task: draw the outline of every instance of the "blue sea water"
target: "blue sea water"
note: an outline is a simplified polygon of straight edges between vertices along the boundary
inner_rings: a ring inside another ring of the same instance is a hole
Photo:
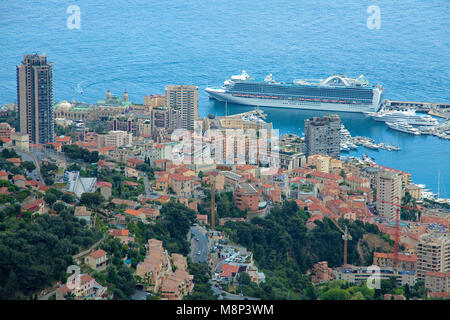
[[[123,1],[113,0],[29,1],[9,0],[0,2],[0,104],[16,101],[16,82],[15,67],[26,53],[46,53],[49,60],[54,63],[54,89],[55,101],[74,99],[91,103],[103,98],[109,87],[113,94],[121,95],[126,88],[132,101],[142,103],[143,95],[162,93],[167,84],[194,84],[200,87],[199,113],[202,117],[210,113],[224,115],[224,104],[209,100],[203,89],[208,85],[221,85],[231,74],[239,74],[243,68],[252,76],[261,77],[272,72],[275,79],[288,81],[297,78],[324,78],[333,73],[343,73],[350,76],[366,75],[370,82],[385,85],[385,96],[390,99],[439,102],[450,102],[449,86],[450,78],[450,0],[365,1],[285,0],[260,1],[256,0],[165,1],[145,0]],[[398,145],[403,149],[399,152],[369,151],[362,148],[350,155],[362,155],[365,151],[380,164],[412,172],[414,182],[424,184],[437,193],[437,177],[440,170],[440,193],[442,197],[450,197],[450,142],[431,136],[414,137],[390,130],[384,125],[358,115],[340,113],[341,119],[352,135],[370,136],[377,141]],[[272,109],[265,109],[269,120],[283,133],[289,132],[301,134],[305,118],[325,112]],[[81,29],[67,29],[66,22],[69,15],[66,11],[70,5],[78,5],[81,11]],[[367,8],[372,5],[379,5],[381,16],[381,29],[369,29],[366,24],[368,16]],[[229,105],[229,113],[245,111],[248,107]],[[78,85],[84,90],[82,96],[76,89]]]

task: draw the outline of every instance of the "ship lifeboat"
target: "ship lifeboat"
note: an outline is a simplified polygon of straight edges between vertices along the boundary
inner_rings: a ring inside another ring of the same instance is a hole
[[[313,100],[319,102],[321,100],[319,99],[315,99]]]
[[[331,102],[335,103],[339,102],[336,100],[331,100]]]
[[[328,102],[328,99],[323,99],[320,101],[324,102]]]
[[[345,103],[345,101],[343,100],[339,100],[339,103]]]

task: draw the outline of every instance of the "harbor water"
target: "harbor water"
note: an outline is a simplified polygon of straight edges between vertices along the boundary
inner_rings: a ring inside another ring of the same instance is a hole
[[[372,83],[381,84],[386,88],[385,97],[391,99],[430,102],[449,102],[450,56],[450,2],[446,0],[363,1],[351,0],[345,2],[308,0],[251,1],[247,0],[183,1],[179,0],[161,1],[78,0],[69,2],[26,0],[0,1],[0,43],[0,104],[16,101],[16,66],[27,53],[46,53],[49,61],[54,62],[54,101],[74,100],[92,103],[104,98],[106,91],[109,87],[113,94],[121,95],[126,89],[132,101],[142,103],[144,95],[162,93],[167,84],[193,84],[199,86],[199,112],[201,117],[209,114],[224,115],[224,104],[208,98],[203,90],[208,86],[219,86],[233,74],[240,74],[243,68],[252,76],[262,78],[271,72],[275,80],[289,81],[295,79],[325,78],[336,72],[356,77],[362,74]],[[395,152],[370,150],[360,147],[348,155],[361,156],[365,153],[374,158],[377,163],[410,172],[414,182],[427,185],[436,194],[438,190],[438,172],[440,171],[440,197],[450,197],[450,141],[427,135],[417,137],[389,129],[385,124],[376,122],[361,115],[340,113],[342,121],[353,136],[368,136],[377,141],[399,146],[402,151]],[[282,133],[302,134],[304,118],[327,113],[266,108],[267,118]],[[80,7],[81,29],[68,29],[67,24],[69,4]],[[380,29],[367,28],[368,7],[375,4],[380,8]],[[251,108],[229,104],[228,113],[246,112]]]

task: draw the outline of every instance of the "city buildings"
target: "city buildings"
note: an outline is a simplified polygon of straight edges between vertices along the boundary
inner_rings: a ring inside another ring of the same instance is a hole
[[[420,236],[419,239],[416,250],[417,256],[417,273],[419,279],[424,279],[425,275],[428,271],[441,272],[450,272],[450,234],[448,233],[432,232],[434,233],[426,233]]]
[[[151,121],[152,133],[157,129],[177,129],[183,127],[182,112],[179,110],[169,107],[153,107],[151,111]]]
[[[401,176],[394,172],[384,171],[379,171],[377,178],[376,201],[376,208],[378,212],[378,215],[384,218],[392,220],[395,219],[397,213],[400,209],[400,204],[402,192],[402,181]]]
[[[412,287],[416,282],[417,278],[414,271],[410,271],[396,270],[392,268],[381,268],[379,274],[375,275],[375,270],[369,270],[368,267],[361,266],[352,266],[349,265],[335,269],[335,275],[337,280],[343,280],[356,284],[360,285],[367,282],[367,280],[373,279],[378,276],[380,280],[384,279],[386,280],[392,277],[395,277],[398,286],[403,286],[407,284]]]
[[[65,284],[56,290],[56,300],[65,300],[69,293],[73,295],[76,300],[93,299],[99,299],[107,297],[107,288],[100,285],[93,277],[88,274],[83,274],[78,276],[78,281],[78,285],[76,285],[77,282],[69,283]]]
[[[131,145],[132,141],[132,133],[126,131],[117,130],[113,131],[109,131],[108,134],[102,135],[98,135],[98,147],[109,146],[116,147],[120,147],[125,145]]]
[[[424,277],[425,287],[427,289],[431,292],[434,293],[449,293],[450,291],[450,272],[443,272],[429,271],[427,272],[426,272]]]
[[[336,159],[340,159],[340,127],[341,123],[338,115],[327,115],[322,118],[316,117],[305,120],[304,126],[304,130],[306,149],[306,157],[316,154],[327,155]]]
[[[67,182],[67,190],[74,193],[79,199],[83,193],[91,193],[96,191],[97,185],[97,177],[81,177],[79,171],[75,171],[73,172],[65,172],[65,178]]]
[[[98,249],[89,254],[85,259],[85,263],[91,268],[94,270],[99,271],[106,269],[108,259],[107,254],[104,250],[100,249]]]
[[[39,55],[35,54],[25,55],[21,65],[18,65],[16,69],[17,73],[17,94],[18,108],[19,132],[29,134],[29,141],[35,144],[44,144],[54,141],[53,95],[53,65],[49,62],[44,54]]]
[[[194,129],[194,124],[198,117],[198,87],[190,85],[170,85],[166,87],[165,102],[167,107],[177,110],[181,111],[182,123],[182,128],[187,129]]]
[[[398,253],[398,268],[405,270],[416,270],[417,255],[411,254],[402,254]],[[373,264],[382,267],[394,267],[394,253],[388,253],[374,252],[373,260]]]
[[[238,187],[234,193],[234,203],[237,208],[242,211],[248,210],[253,212],[258,211],[259,207],[259,195],[257,190],[251,184],[247,183],[240,183]]]
[[[5,122],[1,123],[0,124],[0,138],[4,138],[11,139],[11,135],[14,131],[15,133],[15,128],[11,127],[12,126],[8,123]]]

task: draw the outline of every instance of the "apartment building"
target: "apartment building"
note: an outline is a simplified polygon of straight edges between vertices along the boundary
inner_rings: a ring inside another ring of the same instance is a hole
[[[404,254],[398,253],[398,268],[405,270],[416,270],[417,259],[417,255],[411,254]],[[373,260],[373,264],[382,267],[394,267],[394,253],[388,253],[374,252]]]
[[[316,117],[304,120],[304,129],[306,149],[306,156],[310,156],[316,154],[327,155],[339,160],[340,156],[340,128],[341,122],[338,115],[327,115],[322,118]]]
[[[425,275],[428,271],[441,272],[450,272],[450,233],[442,233],[436,232],[434,233],[426,233],[420,236],[419,239],[416,250],[417,258],[417,274],[420,279],[424,279]]]
[[[402,180],[400,175],[394,172],[384,171],[379,171],[377,179],[376,204],[376,208],[379,216],[390,220],[394,220],[398,212],[401,199],[402,191]]]
[[[175,110],[179,110],[181,112],[182,122],[182,128],[187,129],[193,129],[195,121],[198,119],[198,87],[190,85],[170,85],[166,87],[165,100],[166,106]]]
[[[243,211],[247,210],[252,211],[258,211],[259,207],[259,195],[256,189],[251,184],[247,183],[240,183],[233,195],[235,205],[239,210]]]
[[[21,65],[18,65],[16,69],[17,75],[17,85],[18,119],[20,132],[28,135],[30,143],[39,144],[44,144],[54,141],[54,126],[53,103],[53,67],[52,63],[48,62],[45,54],[30,54],[25,55]]]
[[[132,143],[132,134],[133,133],[120,130],[113,130],[108,133],[109,134],[103,135],[98,135],[98,147],[110,146],[115,147],[120,147],[126,145],[131,145]]]

